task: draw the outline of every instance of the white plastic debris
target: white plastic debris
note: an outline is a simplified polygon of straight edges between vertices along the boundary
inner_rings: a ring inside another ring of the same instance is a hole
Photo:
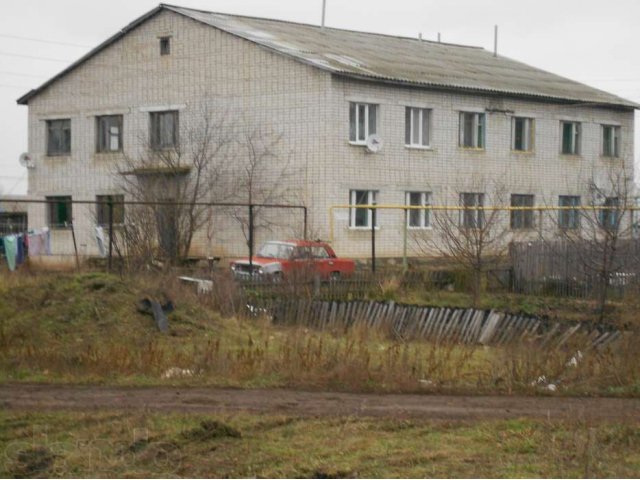
[[[582,355],[581,351],[577,351],[577,353],[567,362],[566,366],[575,367],[576,368],[579,362],[583,357],[583,353]]]
[[[179,377],[188,377],[193,376],[194,372],[190,369],[184,369],[177,367],[171,367],[164,372],[161,376],[162,379],[167,379]]]
[[[547,388],[547,390],[554,392],[557,390],[557,386],[556,385],[551,383],[552,384],[548,384],[546,388]]]

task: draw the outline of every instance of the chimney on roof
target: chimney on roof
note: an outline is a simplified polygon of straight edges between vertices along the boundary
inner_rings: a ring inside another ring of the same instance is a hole
[[[496,24],[494,27],[494,57],[497,57],[498,45],[498,27]]]
[[[322,3],[322,9],[321,26],[321,30],[324,31],[325,29],[325,25],[326,7],[326,0],[323,0]]]
[[[437,40],[439,44],[441,41],[441,36],[440,32],[438,32],[437,36]]]
[[[418,37],[421,42],[423,39],[423,37],[422,32],[419,32],[419,36]]]

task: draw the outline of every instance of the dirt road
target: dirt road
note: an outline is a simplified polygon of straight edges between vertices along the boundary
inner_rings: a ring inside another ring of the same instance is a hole
[[[640,399],[535,397],[501,396],[461,396],[427,395],[365,394],[296,391],[288,390],[243,390],[210,388],[63,386],[24,384],[0,384],[0,408],[18,410],[80,410],[103,409],[143,409],[151,411],[210,413],[240,411],[255,413],[280,414],[302,416],[357,416],[462,420],[515,418],[520,417],[562,419],[640,421]]]

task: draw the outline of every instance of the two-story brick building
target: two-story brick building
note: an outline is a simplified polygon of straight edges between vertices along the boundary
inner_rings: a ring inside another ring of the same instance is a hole
[[[256,18],[229,15],[161,5],[130,24],[42,86],[24,95],[18,102],[29,107],[29,151],[35,162],[29,173],[29,196],[59,201],[54,206],[33,205],[28,215],[31,227],[60,226],[73,220],[82,253],[95,253],[91,224],[104,213],[92,207],[68,207],[68,199],[87,200],[122,194],[114,168],[122,159],[134,157],[153,144],[168,147],[186,139],[185,129],[196,117],[208,114],[249,117],[253,125],[264,125],[278,132],[295,174],[286,178],[300,190],[295,200],[308,204],[310,224],[315,235],[328,238],[331,205],[379,203],[398,205],[450,204],[483,205],[490,201],[487,190],[499,181],[507,191],[512,206],[575,205],[585,201],[589,180],[606,183],[612,168],[633,172],[633,114],[638,105],[619,97],[492,53],[480,48]],[[333,246],[342,255],[367,256],[371,215],[366,210],[335,210]],[[246,250],[242,235],[231,219],[220,218],[216,237],[196,240],[193,253],[236,255]],[[403,215],[391,210],[378,213],[378,254],[398,257],[402,250]],[[69,253],[72,247],[66,229],[53,230],[54,251]],[[417,212],[409,216],[410,228],[429,230],[429,215]],[[373,154],[365,143],[373,133],[384,147]],[[262,231],[262,238],[288,234]]]

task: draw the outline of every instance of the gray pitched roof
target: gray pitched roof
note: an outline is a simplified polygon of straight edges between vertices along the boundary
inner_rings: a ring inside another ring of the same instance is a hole
[[[51,83],[161,10],[166,9],[227,32],[297,60],[337,75],[353,77],[371,81],[398,83],[430,88],[506,95],[551,101],[585,103],[626,108],[640,108],[638,104],[606,92],[527,65],[480,48],[401,37],[331,28],[322,29],[318,26],[284,21],[216,13],[163,4],[135,21],[39,88],[30,92],[17,101],[23,104]]]

